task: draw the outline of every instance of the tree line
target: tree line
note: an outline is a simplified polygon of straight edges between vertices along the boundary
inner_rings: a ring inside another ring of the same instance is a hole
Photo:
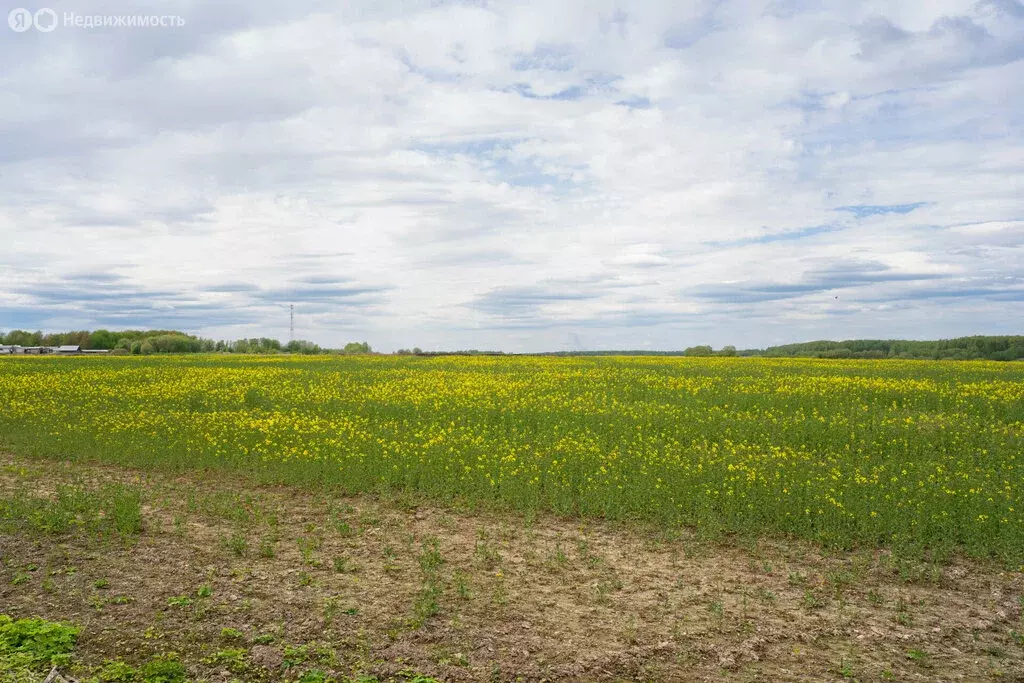
[[[772,357],[864,358],[890,358],[944,360],[974,360],[981,359],[1007,361],[1024,359],[1024,336],[970,336],[958,338],[926,341],[902,340],[868,340],[818,341],[770,347],[761,351],[741,352],[745,355],[760,355]]]
[[[560,352],[539,355],[593,356],[604,355],[715,356],[741,356],[879,359],[886,358],[944,360],[969,360],[982,359],[1003,361],[1024,360],[1024,336],[972,336],[959,338],[923,341],[907,340],[856,340],[834,341],[825,340],[768,347],[764,349],[738,349],[730,344],[715,351],[710,345],[699,345],[676,351],[652,351],[648,350]],[[0,343],[7,345],[34,346],[77,345],[84,349],[103,349],[125,354],[145,355],[165,353],[210,353],[214,352],[267,354],[280,353],[307,354],[368,354],[374,352],[367,342],[350,342],[339,348],[324,348],[310,341],[294,340],[284,343],[272,338],[245,338],[232,341],[208,339],[173,330],[130,330],[112,331],[101,329],[50,333],[15,330],[0,335]],[[400,355],[503,355],[502,352],[472,350],[453,352],[427,352],[414,348],[396,351]]]
[[[29,346],[51,346],[74,345],[85,349],[108,350],[114,353],[141,355],[176,353],[211,353],[216,352],[270,354],[276,353],[315,354],[372,354],[371,346],[365,342],[351,342],[339,349],[325,348],[307,340],[293,340],[283,344],[279,340],[265,337],[240,339],[232,341],[204,338],[173,330],[130,330],[112,331],[101,329],[93,331],[84,330],[55,333],[32,332],[23,330],[13,330],[4,334],[0,332],[0,343],[6,345]]]
[[[831,341],[825,340],[768,347],[763,349],[754,348],[738,350],[732,344],[716,350],[709,345],[699,345],[672,351],[628,350],[564,351],[539,355],[581,356],[630,355],[653,356],[736,356],[874,359],[889,358],[931,360],[992,360],[1003,361],[1024,360],[1024,336],[972,336],[959,338],[923,341],[907,340],[859,340]]]

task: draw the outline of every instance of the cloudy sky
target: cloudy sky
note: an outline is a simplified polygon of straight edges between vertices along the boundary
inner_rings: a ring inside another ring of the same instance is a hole
[[[295,305],[296,336],[329,345],[365,339],[376,348],[484,348],[514,351],[616,348],[674,349],[700,343],[746,347],[822,338],[913,338],[1022,332],[1024,285],[1024,5],[1018,0],[891,0],[425,1],[53,2],[58,22],[51,32],[0,30],[0,329],[177,328],[217,338],[288,335],[288,305]],[[179,15],[184,26],[86,28],[64,20],[71,15]]]

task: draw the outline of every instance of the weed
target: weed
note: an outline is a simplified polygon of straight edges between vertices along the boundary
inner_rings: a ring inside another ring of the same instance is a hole
[[[346,538],[355,535],[355,532],[353,528],[347,521],[339,519],[335,519],[332,525],[335,531],[338,535]]]
[[[343,556],[334,556],[333,563],[334,569],[336,573],[347,574],[356,573],[358,570],[358,565],[347,558]]]
[[[128,683],[138,680],[139,672],[135,668],[120,660],[107,660],[99,672],[98,679],[104,683]]]
[[[244,534],[239,532],[235,532],[224,541],[225,547],[231,551],[236,557],[243,557],[246,555],[248,548],[248,542]]]
[[[503,558],[497,549],[490,545],[487,540],[478,540],[475,546],[475,555],[484,569],[491,571],[501,564]]]
[[[135,536],[142,530],[141,501],[141,492],[140,488],[111,484],[95,490],[75,485],[60,485],[53,496],[33,496],[20,489],[8,498],[0,498],[0,525],[20,529],[26,529],[37,533],[59,535],[81,531],[108,536]]]
[[[908,606],[904,598],[900,597],[897,601],[896,608],[896,614],[894,618],[896,622],[905,627],[911,627],[913,624],[913,619],[908,610]]]
[[[319,562],[315,557],[314,553],[321,547],[321,540],[319,537],[311,536],[309,537],[301,537],[297,540],[297,544],[304,563],[311,566],[319,566]]]
[[[212,664],[225,668],[234,673],[241,673],[245,671],[247,667],[245,661],[246,650],[241,648],[232,648],[218,651],[203,660],[205,663]]]
[[[444,562],[444,560],[439,550],[439,540],[435,537],[429,537],[422,542],[419,560],[421,571],[425,574],[435,574]]]
[[[555,565],[560,568],[565,568],[568,563],[568,558],[563,549],[560,543],[556,542],[555,552],[553,558]]]
[[[439,606],[438,601],[442,593],[442,588],[440,583],[434,580],[428,580],[423,585],[418,593],[413,607],[414,615],[413,625],[417,627],[421,626],[431,617],[435,616],[439,611]]]
[[[6,615],[0,615],[0,671],[24,674],[23,679],[28,680],[33,679],[27,672],[36,671],[52,666],[64,666],[70,661],[72,652],[80,631],[79,627],[67,623],[53,622],[37,618],[27,618],[15,620]],[[21,680],[16,677],[6,680]]]
[[[805,609],[810,610],[818,609],[824,605],[818,595],[812,589],[805,589],[802,598],[802,604]]]
[[[854,678],[855,675],[852,662],[848,660],[845,657],[841,659],[840,665],[838,669],[838,673],[844,678]]]
[[[456,593],[461,600],[470,600],[471,595],[466,576],[463,572],[456,570],[453,575],[453,579],[455,583],[455,587]]]
[[[339,602],[337,597],[329,597],[324,600],[323,610],[324,622],[325,627],[330,625],[332,622],[339,609]]]

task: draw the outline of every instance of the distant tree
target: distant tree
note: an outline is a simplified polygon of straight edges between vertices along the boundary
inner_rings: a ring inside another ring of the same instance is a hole
[[[92,349],[111,349],[115,348],[119,340],[115,334],[107,330],[102,329],[91,332],[84,347]]]
[[[418,347],[414,347],[412,350],[412,354],[417,356],[423,354],[423,351]]]
[[[288,342],[284,347],[284,350],[290,353],[304,354],[309,355],[322,353],[322,350],[320,346],[312,342],[304,340],[293,340]]]
[[[11,330],[4,338],[4,343],[8,345],[29,346],[36,346],[41,345],[43,336],[42,332],[30,332],[22,330]]]
[[[348,342],[341,351],[345,354],[366,354],[371,352],[371,346],[366,342]]]
[[[700,346],[689,347],[683,352],[687,356],[709,356],[713,354],[713,350],[711,346],[707,345],[698,345]]]
[[[719,353],[723,356],[732,357],[737,355],[737,351],[735,346],[731,345],[728,345],[723,347]]]

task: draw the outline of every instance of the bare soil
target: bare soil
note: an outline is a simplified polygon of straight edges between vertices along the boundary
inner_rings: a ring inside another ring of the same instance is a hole
[[[444,681],[768,681],[879,680],[928,681],[981,680],[1024,681],[1024,575],[995,565],[960,559],[941,566],[899,560],[879,549],[832,553],[810,544],[782,539],[703,539],[686,530],[444,507],[406,496],[343,496],[327,491],[263,487],[211,472],[182,476],[0,455],[0,494],[9,497],[17,488],[43,496],[64,482],[89,487],[116,480],[143,490],[143,532],[127,540],[83,534],[45,535],[27,528],[0,533],[0,613],[71,621],[83,627],[76,652],[79,673],[94,671],[109,659],[138,664],[157,653],[176,652],[196,680],[294,681],[313,668],[343,680],[360,675],[404,681],[418,674]]]

